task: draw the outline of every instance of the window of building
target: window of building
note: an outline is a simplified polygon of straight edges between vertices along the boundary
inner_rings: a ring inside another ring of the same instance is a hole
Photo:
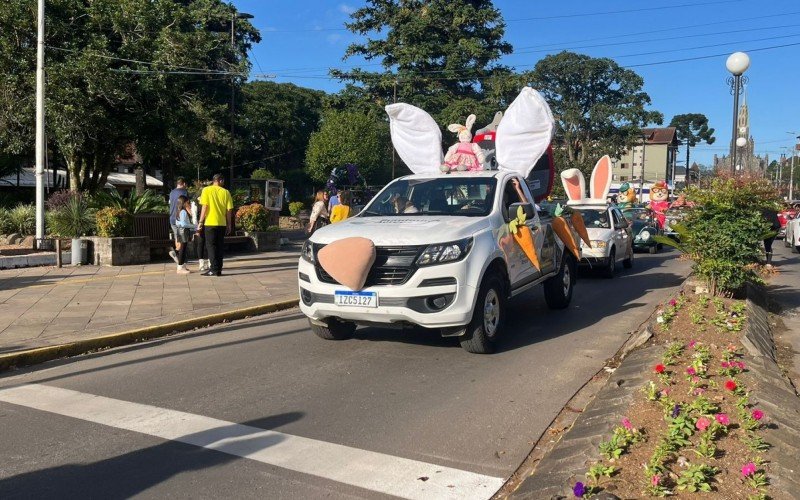
[[[621,169],[626,169],[630,166],[626,163],[621,163]]]
[[[629,177],[627,176],[620,176],[619,180],[622,182],[628,181],[629,179]]]

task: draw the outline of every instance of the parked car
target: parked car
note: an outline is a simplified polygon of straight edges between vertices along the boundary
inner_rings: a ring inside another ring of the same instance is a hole
[[[793,252],[800,252],[800,217],[795,217],[787,221],[785,233],[784,243],[786,247],[791,247]]]
[[[304,243],[299,264],[300,309],[309,319],[312,330],[323,339],[343,339],[351,336],[359,323],[391,327],[414,325],[436,330],[445,337],[458,337],[463,348],[474,353],[491,353],[506,321],[508,300],[537,285],[543,284],[546,303],[552,308],[566,308],[570,302],[575,281],[576,260],[553,231],[549,216],[540,217],[534,210],[534,201],[522,177],[513,172],[501,170],[438,174],[416,174],[396,179],[388,185],[356,216],[318,230]],[[325,246],[352,237],[368,238],[375,244],[376,258],[369,271],[363,289],[352,290],[336,281],[320,264],[319,253]],[[526,224],[532,231],[540,268],[534,266],[508,230],[509,223],[520,209],[526,214]],[[514,181],[519,183],[527,199],[520,204]],[[397,199],[408,200],[407,208],[398,214]]]
[[[622,261],[624,268],[632,268],[634,255],[633,246],[633,237],[631,225],[615,205],[597,204],[581,204],[580,208],[592,247],[590,248],[581,242],[582,259],[579,264],[590,267],[601,266],[602,275],[607,278],[612,278],[615,273],[618,261]]]
[[[662,248],[661,244],[656,242],[654,236],[662,235],[662,230],[659,229],[657,222],[652,211],[646,208],[631,208],[621,211],[631,224],[633,237],[633,250],[647,251],[651,254],[655,254]]]
[[[777,238],[782,238],[785,236],[788,222],[789,221],[797,217],[798,213],[797,205],[787,205],[784,209],[778,212],[778,219],[781,226],[778,232]]]

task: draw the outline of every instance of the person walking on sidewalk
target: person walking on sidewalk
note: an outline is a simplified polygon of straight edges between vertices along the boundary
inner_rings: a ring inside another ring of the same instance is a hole
[[[196,252],[198,259],[198,272],[203,273],[210,269],[210,261],[208,261],[206,244],[204,232],[202,229],[197,229],[199,221],[200,211],[199,199],[191,201],[191,219],[196,228],[193,240],[196,247]]]
[[[178,259],[177,252],[180,251],[181,244],[178,237],[178,229],[176,225],[176,220],[183,205],[179,205],[178,198],[181,196],[188,198],[188,192],[186,188],[186,183],[184,177],[178,177],[176,180],[176,187],[169,193],[169,208],[170,212],[169,219],[170,226],[174,241],[175,249],[169,251],[169,256],[178,264]]]
[[[226,234],[230,235],[233,227],[233,201],[230,192],[223,187],[224,181],[221,174],[214,174],[212,185],[205,187],[200,195],[201,213],[197,229],[205,232],[206,245],[210,262],[210,269],[202,276],[221,276],[223,264],[223,256],[224,238]]]
[[[189,242],[191,241],[196,227],[192,222],[190,213],[191,211],[191,204],[188,197],[182,195],[177,198],[180,204],[179,214],[176,223],[178,238],[177,238],[180,243],[178,254],[177,274],[189,274],[190,272],[186,267],[186,256]]]
[[[767,267],[772,267],[772,260],[773,254],[772,249],[772,245],[777,234],[781,227],[776,210],[772,208],[764,208],[762,211],[762,215],[764,219],[770,226],[770,231],[774,234],[770,237],[763,240],[765,250]]]
[[[339,203],[334,206],[330,214],[330,219],[331,223],[335,223],[340,222],[346,219],[350,216],[350,199],[349,192],[345,191],[339,192]]]
[[[315,197],[315,201],[312,207],[312,210],[306,231],[308,235],[312,234],[319,228],[329,223],[329,213],[327,205],[328,199],[328,195],[326,191],[322,190],[317,190]]]

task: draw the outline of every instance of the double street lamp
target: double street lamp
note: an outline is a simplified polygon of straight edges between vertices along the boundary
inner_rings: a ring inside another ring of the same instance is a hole
[[[743,90],[743,83],[747,83],[747,78],[742,76],[749,67],[750,63],[750,58],[745,52],[735,52],[729,56],[726,62],[726,67],[733,77],[728,77],[727,82],[731,88],[734,99],[732,134],[731,175],[736,176],[737,154],[737,149],[746,145],[746,138],[737,137],[737,132],[739,105],[738,101],[739,97]],[[740,139],[745,142],[740,145]]]

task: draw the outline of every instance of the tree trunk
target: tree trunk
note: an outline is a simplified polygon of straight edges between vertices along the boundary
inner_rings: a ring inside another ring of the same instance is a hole
[[[690,183],[690,180],[691,174],[689,161],[690,157],[690,151],[689,142],[687,139],[686,148],[686,171],[685,186],[688,187]]]

